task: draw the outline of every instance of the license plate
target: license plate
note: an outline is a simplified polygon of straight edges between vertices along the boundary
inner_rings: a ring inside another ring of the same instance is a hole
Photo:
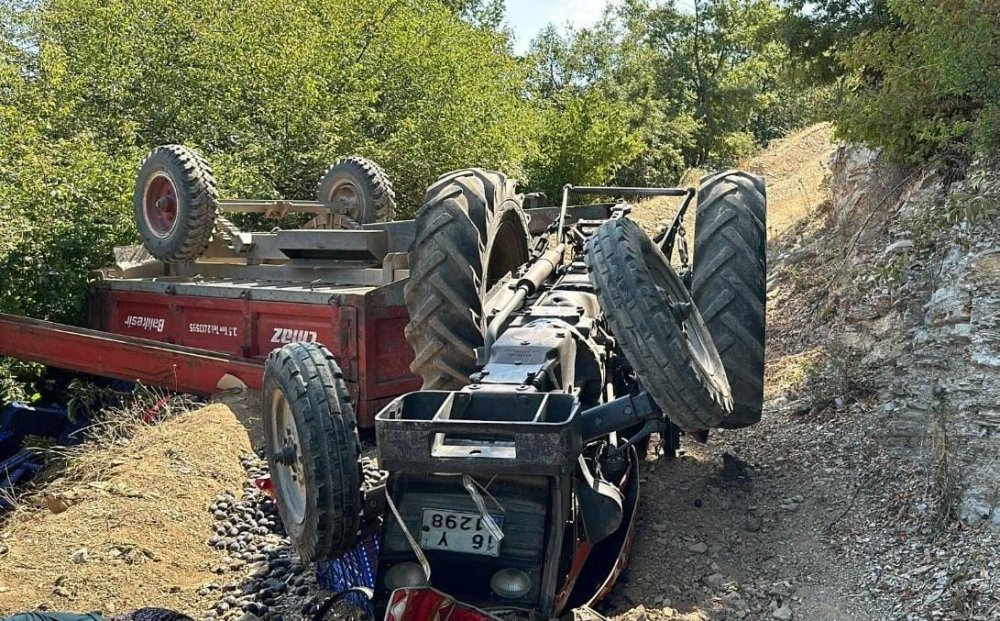
[[[424,508],[421,532],[421,547],[425,549],[440,550],[495,557],[499,556],[499,543],[487,529],[483,515],[476,513]],[[498,527],[502,527],[503,515],[492,515],[492,519]]]

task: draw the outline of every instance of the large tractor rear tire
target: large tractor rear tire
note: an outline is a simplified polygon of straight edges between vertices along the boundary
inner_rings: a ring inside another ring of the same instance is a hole
[[[386,172],[374,161],[358,156],[350,156],[339,160],[328,169],[317,185],[317,200],[327,206],[346,209],[347,216],[359,224],[393,221],[395,214],[395,194]]]
[[[324,346],[313,343],[292,343],[272,352],[265,363],[262,397],[264,405],[268,461],[280,516],[293,545],[304,561],[337,559],[355,545],[363,516],[361,448],[355,415],[341,371],[332,354]]]
[[[443,175],[429,188],[415,221],[416,233],[410,256],[410,276],[403,295],[411,318],[404,333],[416,356],[410,368],[424,380],[424,389],[453,390],[468,384],[469,376],[477,369],[474,349],[483,345],[484,302],[497,284],[529,259],[529,233],[520,195],[515,193],[515,182],[499,172],[480,169],[466,169]]]
[[[616,339],[641,384],[671,421],[686,432],[699,432],[719,426],[732,409],[730,391],[721,359],[704,323],[686,288],[661,251],[634,221],[621,217],[601,225],[587,241],[585,256],[590,279]]]
[[[766,310],[766,190],[763,178],[741,171],[728,171],[704,178],[699,191],[695,231],[692,296],[718,349],[730,383],[734,404],[733,411],[720,425],[726,428],[747,427],[760,421],[763,402]]]
[[[151,151],[141,166],[136,180],[133,203],[136,222],[143,244],[153,257],[162,261],[193,261],[203,253],[212,238],[218,209],[218,196],[213,171],[205,159],[193,150],[180,145],[163,145]]]

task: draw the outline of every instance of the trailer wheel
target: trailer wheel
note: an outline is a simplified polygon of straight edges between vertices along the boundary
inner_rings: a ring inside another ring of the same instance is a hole
[[[360,224],[365,224],[378,221],[392,221],[395,216],[395,194],[386,172],[374,161],[358,156],[350,156],[339,160],[327,170],[317,185],[317,200],[332,208],[344,209],[348,217]]]
[[[587,241],[585,256],[590,279],[617,341],[640,382],[671,421],[683,430],[693,432],[716,427],[731,412],[732,402],[724,368],[706,327],[686,288],[663,254],[635,222],[621,217],[602,224]]]
[[[740,171],[728,171],[704,179],[699,190],[694,245],[692,296],[718,349],[730,383],[734,404],[732,414],[720,423],[723,428],[747,427],[760,421],[763,404],[766,304],[766,187],[761,177]]]
[[[280,516],[293,545],[304,561],[337,559],[354,545],[361,526],[363,509],[361,451],[355,415],[341,371],[331,353],[321,345],[313,343],[292,343],[272,352],[266,360],[262,393],[267,437],[267,456]]]
[[[207,161],[194,151],[181,145],[165,145],[154,148],[140,167],[135,186],[133,203],[136,223],[144,245],[151,255],[162,261],[190,261],[198,258],[209,244],[214,229],[218,206],[218,196],[213,172]]]
[[[529,257],[527,218],[522,208],[522,197],[515,193],[515,182],[499,172],[467,168],[444,175],[428,189],[415,221],[416,233],[410,253],[410,276],[403,295],[411,318],[404,334],[416,354],[411,369],[423,379],[425,389],[451,390],[464,386],[477,367],[474,349],[483,345],[484,304],[504,277],[525,263]]]

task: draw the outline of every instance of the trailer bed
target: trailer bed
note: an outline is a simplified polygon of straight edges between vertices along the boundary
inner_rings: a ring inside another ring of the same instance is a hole
[[[413,354],[403,335],[408,318],[403,298],[403,281],[398,281],[382,286],[340,286],[302,282],[274,283],[236,279],[167,278],[105,279],[93,287],[88,313],[90,327],[101,331],[227,354],[239,358],[262,360],[275,348],[294,341],[321,342],[337,357],[358,412],[360,426],[370,427],[375,413],[395,396],[420,388],[420,380],[408,370]]]

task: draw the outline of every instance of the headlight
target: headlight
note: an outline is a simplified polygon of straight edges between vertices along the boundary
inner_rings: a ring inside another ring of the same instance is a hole
[[[418,587],[427,586],[427,578],[421,565],[415,562],[403,562],[393,566],[386,572],[384,580],[387,588],[391,591],[400,588]]]
[[[519,599],[524,597],[531,591],[532,585],[530,576],[525,572],[521,570],[512,568],[506,568],[498,571],[494,574],[491,580],[490,585],[493,592],[500,597],[507,599]]]

